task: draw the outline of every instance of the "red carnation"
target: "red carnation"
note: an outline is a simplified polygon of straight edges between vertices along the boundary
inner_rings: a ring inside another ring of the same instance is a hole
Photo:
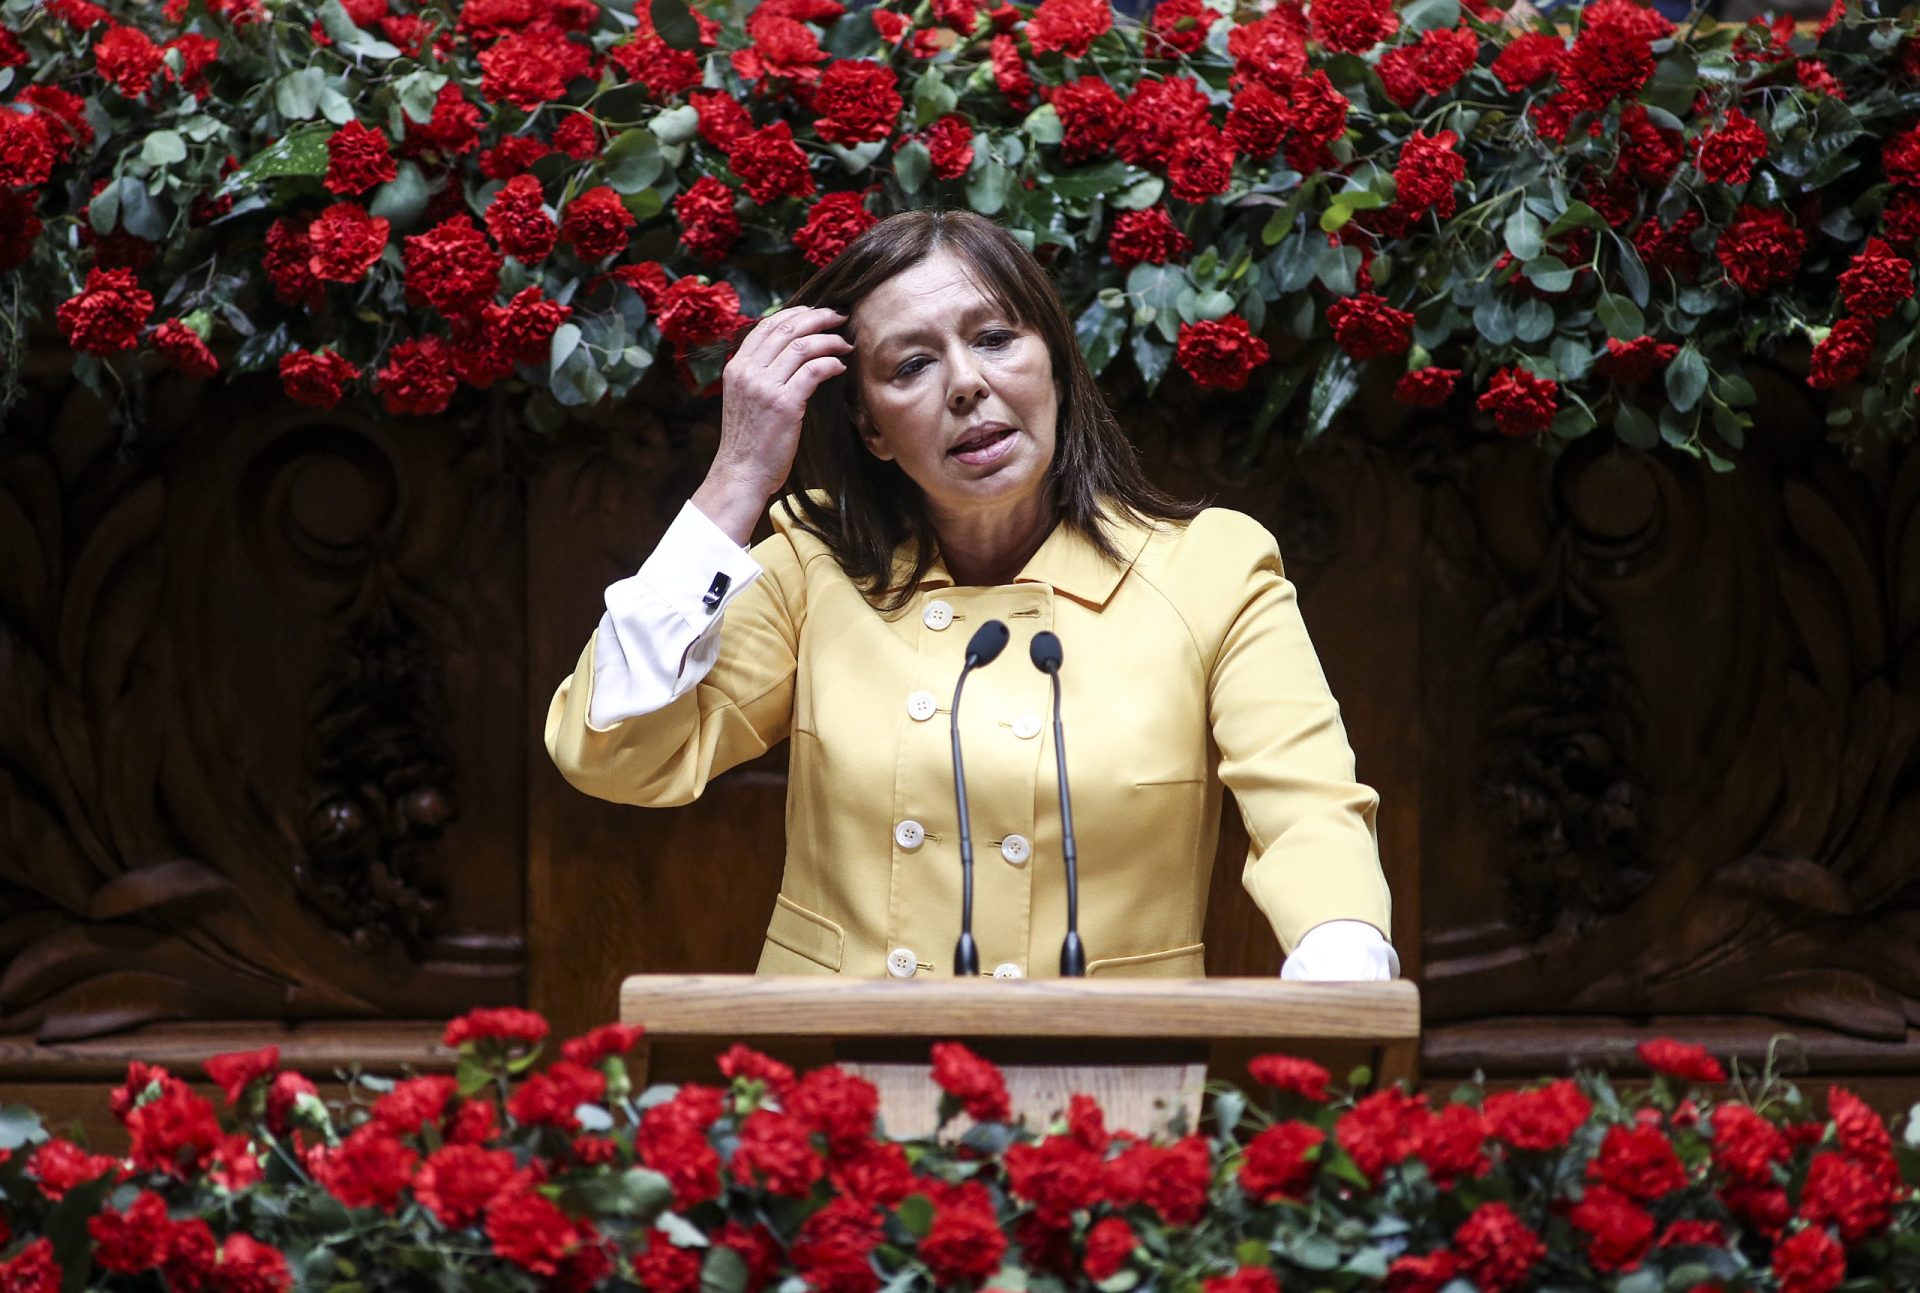
[[[207,1076],[221,1087],[226,1100],[231,1104],[238,1103],[246,1088],[254,1082],[268,1078],[278,1069],[279,1047],[270,1045],[254,1051],[222,1054],[210,1057],[205,1064]]]
[[[373,1207],[390,1213],[396,1207],[418,1161],[418,1153],[400,1142],[385,1127],[370,1121],[356,1129],[335,1147],[318,1146],[309,1156],[306,1164],[316,1180],[346,1207]]]
[[[1636,1047],[1639,1057],[1655,1072],[1690,1082],[1720,1083],[1727,1079],[1722,1065],[1702,1047],[1661,1038],[1642,1042]],[[1609,342],[1609,356],[1599,361],[1598,368],[1610,362],[1631,362],[1625,352],[1632,348],[1635,360],[1651,352],[1655,362],[1632,378],[1621,377],[1613,373],[1606,374],[1620,380],[1643,380],[1654,368],[1663,367],[1677,352],[1677,346],[1654,342],[1651,337],[1641,337],[1626,343]]]
[[[775,1195],[804,1198],[825,1172],[820,1155],[813,1148],[808,1127],[792,1116],[764,1106],[749,1115],[742,1126],[731,1169],[734,1179],[745,1185],[759,1185]]]
[[[1840,1245],[1824,1227],[1812,1226],[1798,1231],[1775,1246],[1771,1266],[1781,1293],[1828,1293],[1842,1282],[1845,1276],[1845,1254]]]
[[[1696,141],[1697,165],[1703,177],[1709,180],[1734,185],[1744,185],[1750,180],[1754,165],[1767,155],[1767,136],[1760,126],[1735,107],[1729,110],[1724,122],[1715,129],[1702,134]]]
[[[1844,1087],[1830,1084],[1827,1095],[1829,1113],[1842,1146],[1848,1154],[1862,1161],[1871,1163],[1886,1161],[1892,1153],[1892,1141],[1887,1127],[1878,1114],[1864,1101]]]
[[[605,1095],[606,1076],[597,1069],[562,1060],[524,1081],[508,1100],[508,1112],[519,1124],[551,1126],[563,1131],[577,1131],[582,1126],[576,1112],[580,1105],[599,1102]],[[537,296],[539,288],[528,288]]]
[[[1642,1201],[1653,1201],[1686,1185],[1686,1174],[1665,1134],[1657,1127],[1635,1127],[1612,1126],[1605,1133],[1600,1150],[1587,1169],[1587,1179],[1600,1182],[1631,1198]]]
[[[1005,1122],[1011,1118],[1010,1099],[999,1068],[959,1043],[943,1042],[932,1046],[933,1080],[948,1094],[960,1102],[968,1116],[979,1122]]]
[[[1623,384],[1637,384],[1665,368],[1678,352],[1679,345],[1644,335],[1625,341],[1609,337],[1606,343],[1606,353],[1595,361],[1594,370],[1598,375]],[[1641,1044],[1641,1055],[1656,1072],[1666,1072],[1691,1080],[1711,1080],[1692,1077],[1663,1065],[1670,1063],[1687,1068],[1687,1058],[1676,1052],[1699,1051],[1698,1047],[1687,1047],[1675,1042],[1656,1041]],[[1656,1052],[1663,1058],[1658,1061],[1648,1052],[1650,1048],[1675,1048]],[[1718,1063],[1700,1051],[1706,1062],[1718,1071]],[[1689,1072],[1705,1072],[1705,1067],[1689,1068]]]
[[[1124,1268],[1140,1241],[1131,1227],[1122,1217],[1106,1217],[1092,1226],[1086,1237],[1084,1269],[1088,1277],[1096,1283],[1103,1282]]]
[[[1866,320],[1850,316],[1838,320],[1832,327],[1827,336],[1814,347],[1810,357],[1809,387],[1822,390],[1832,389],[1855,380],[1866,370],[1873,356],[1874,325]]]
[[[1468,28],[1431,29],[1412,44],[1397,47],[1380,58],[1378,68],[1390,97],[1402,108],[1409,108],[1423,96],[1442,94],[1451,89],[1476,62],[1479,54],[1479,37]]]
[[[0,189],[33,187],[46,183],[59,159],[54,137],[48,126],[46,116],[39,113],[18,113],[0,105]]]
[[[1444,130],[1431,137],[1416,128],[1403,146],[1395,170],[1396,194],[1394,206],[1411,217],[1431,209],[1443,219],[1452,216],[1456,207],[1455,187],[1465,176],[1465,159],[1456,148],[1458,137],[1452,130]]]
[[[545,1276],[555,1275],[565,1257],[581,1242],[582,1233],[553,1202],[529,1188],[506,1190],[487,1206],[484,1217],[484,1228],[496,1255],[534,1274]]]
[[[326,188],[340,196],[355,196],[376,185],[391,181],[396,177],[397,168],[384,133],[367,127],[356,120],[346,124],[329,137],[327,144],[329,160],[324,182]]]
[[[637,223],[612,187],[602,185],[577,195],[565,210],[560,233],[583,261],[598,261],[617,254],[626,248],[630,230]]]
[[[885,139],[893,130],[902,109],[896,74],[889,66],[870,60],[839,59],[826,66],[814,91],[813,108],[819,115],[813,126],[823,140],[845,146]]]
[[[470,314],[497,294],[502,259],[470,217],[463,214],[445,220],[424,232],[404,239],[405,282],[409,303],[428,303],[448,317]]]
[[[1014,37],[1006,32],[993,36],[989,46],[989,60],[996,87],[1013,108],[1024,112],[1036,87]]]
[[[1515,437],[1536,434],[1547,429],[1555,414],[1559,385],[1556,381],[1540,378],[1522,368],[1505,366],[1496,372],[1476,402],[1476,407],[1492,415],[1501,434]],[[1557,1129],[1566,1125],[1567,1120],[1542,1107],[1546,1127]],[[1511,1141],[1522,1148],[1553,1148],[1565,1143],[1565,1135],[1550,1144],[1523,1144],[1519,1141]],[[1487,1107],[1490,1121],[1494,1120],[1496,1103],[1501,1097],[1488,1098]],[[1584,1120],[1586,1110],[1582,1108],[1579,1118],[1571,1120],[1574,1127]],[[1497,1123],[1494,1135],[1510,1139]]]
[[[130,1156],[139,1170],[187,1177],[205,1169],[223,1138],[212,1104],[177,1082],[156,1098],[131,1110],[125,1118],[131,1141]]]
[[[1168,1225],[1183,1226],[1196,1224],[1208,1206],[1213,1169],[1209,1144],[1202,1136],[1188,1136],[1165,1146],[1136,1141],[1105,1165],[1107,1195],[1112,1205],[1122,1208],[1143,1204],[1155,1210]]]
[[[1634,0],[1598,0],[1581,12],[1581,30],[1560,73],[1571,98],[1582,107],[1597,110],[1617,98],[1629,98],[1641,89],[1654,71],[1653,42],[1673,34],[1674,24],[1657,11]]]
[[[1759,294],[1790,282],[1797,273],[1807,245],[1807,233],[1795,227],[1785,211],[1743,204],[1721,234],[1715,251],[1729,279],[1750,295]]]
[[[1430,1116],[1424,1096],[1411,1095],[1396,1088],[1388,1088],[1363,1098],[1349,1111],[1341,1115],[1335,1125],[1336,1138],[1362,1172],[1376,1183],[1387,1170],[1413,1155],[1425,1124]]]
[[[663,267],[656,261],[647,261],[634,264],[615,266],[610,275],[629,287],[642,299],[648,310],[657,313],[670,285]]]
[[[1191,77],[1173,76],[1160,79],[1144,79],[1135,86],[1125,105],[1115,150],[1124,161],[1143,166],[1166,166],[1180,142],[1202,128],[1211,128],[1211,103],[1205,91]]]
[[[577,1064],[594,1065],[607,1059],[624,1057],[639,1045],[645,1034],[645,1028],[637,1025],[606,1024],[593,1029],[583,1036],[566,1041],[562,1047],[562,1057]],[[516,305],[528,294],[524,291],[513,299]]]
[[[438,1125],[457,1090],[456,1079],[441,1075],[431,1075],[400,1081],[376,1100],[372,1110],[372,1120],[394,1136],[416,1135],[425,1127]]]
[[[959,114],[945,114],[918,133],[917,137],[929,151],[932,174],[938,179],[949,180],[961,178],[970,170],[974,160],[974,134],[971,121]]]
[[[1889,1222],[1899,1180],[1897,1168],[1878,1173],[1844,1154],[1825,1152],[1813,1156],[1802,1192],[1799,1216],[1818,1225],[1832,1224],[1847,1244],[1856,1244],[1885,1230]]]
[[[1009,1188],[1015,1196],[1033,1203],[1035,1214],[1050,1225],[1071,1226],[1074,1214],[1095,1204],[1099,1199],[1104,1171],[1102,1150],[1091,1147],[1070,1136],[1048,1136],[1036,1143],[1010,1146],[1002,1156]]]
[[[1319,1130],[1303,1123],[1289,1122],[1274,1125],[1260,1132],[1246,1147],[1239,1174],[1240,1187],[1251,1197],[1263,1203],[1283,1197],[1299,1198],[1304,1196],[1317,1170],[1317,1148],[1325,1139]]]
[[[471,150],[477,142],[480,111],[466,100],[458,82],[451,80],[438,91],[429,120],[424,123],[407,114],[404,118],[403,151],[412,156],[431,149],[445,157],[459,156]]]
[[[188,376],[205,379],[216,375],[219,369],[218,361],[197,332],[178,319],[169,319],[157,326],[152,335],[153,346],[168,362]]]
[[[457,385],[451,349],[443,339],[433,334],[398,342],[389,353],[387,364],[375,374],[374,388],[381,398],[383,409],[392,414],[432,415],[445,411]]]
[[[1144,210],[1120,212],[1114,219],[1109,235],[1107,249],[1116,267],[1126,270],[1139,263],[1164,264],[1185,259],[1193,251],[1194,243],[1175,224],[1164,206],[1157,204]]]
[[[91,269],[88,274],[85,290],[62,303],[56,310],[57,321],[72,348],[91,355],[108,355],[137,345],[139,330],[153,311],[153,296],[140,288],[133,272],[126,269]]]
[[[1566,56],[1566,45],[1563,37],[1555,33],[1527,32],[1515,37],[1500,51],[1491,64],[1491,71],[1509,93],[1519,94],[1557,74]]]
[[[327,208],[314,219],[306,231],[309,248],[309,268],[316,278],[330,282],[351,283],[361,280],[382,254],[387,244],[389,221],[384,218],[370,216],[364,208],[353,202],[341,202]]]
[[[1721,1104],[1712,1111],[1712,1157],[1715,1164],[1735,1182],[1766,1185],[1772,1178],[1772,1164],[1786,1160],[1791,1150],[1779,1128],[1747,1106],[1735,1104]]]
[[[532,29],[510,35],[477,54],[482,71],[481,93],[490,101],[510,103],[528,113],[547,103],[564,97],[568,82],[586,75],[591,68],[587,50],[552,30]]]
[[[1234,70],[1228,88],[1237,91],[1250,84],[1260,84],[1283,95],[1306,72],[1308,23],[1299,5],[1284,4],[1277,6],[1260,18],[1239,25],[1229,32],[1228,51],[1234,62]]]
[[[665,339],[682,346],[700,346],[730,338],[751,321],[741,315],[739,297],[731,284],[724,282],[706,284],[691,276],[676,280],[661,296],[657,317],[658,326]]]
[[[881,1207],[896,1207],[914,1188],[915,1180],[903,1150],[897,1141],[868,1143],[830,1162],[828,1168],[828,1180],[834,1192],[870,1205]]]
[[[644,1245],[632,1254],[633,1273],[641,1288],[651,1293],[697,1293],[701,1286],[702,1252],[698,1249],[680,1247],[669,1240],[665,1232],[656,1229],[646,1233]]]
[[[1330,50],[1357,54],[1364,53],[1398,30],[1398,20],[1390,0],[1316,0],[1310,7],[1311,32],[1314,38]]]
[[[1230,184],[1235,157],[1233,146],[1212,125],[1199,125],[1176,145],[1168,162],[1168,186],[1176,197],[1188,202],[1198,204],[1225,192]]]
[[[1112,149],[1122,127],[1125,105],[1107,80],[1101,77],[1083,77],[1048,90],[1047,97],[1061,122],[1063,134],[1060,144],[1060,161],[1069,166],[1104,156]]]
[[[485,213],[486,226],[504,252],[525,264],[535,264],[550,253],[558,237],[558,228],[545,207],[540,183],[531,175],[521,174],[513,177],[496,192]]]
[[[171,1225],[165,1200],[153,1191],[142,1190],[124,1213],[108,1207],[87,1220],[87,1232],[94,1242],[93,1254],[96,1264],[111,1272],[128,1275],[138,1274],[161,1265],[168,1253]],[[12,1288],[4,1280],[0,1280],[0,1288]]]
[[[682,228],[681,242],[696,256],[709,262],[721,261],[741,235],[741,224],[735,212],[735,195],[732,189],[713,176],[703,176],[674,199],[674,212]]]
[[[1202,1293],[1282,1293],[1278,1278],[1270,1268],[1263,1266],[1239,1266],[1231,1275],[1206,1277],[1202,1281]]]
[[[1234,97],[1224,124],[1224,133],[1241,152],[1254,159],[1269,159],[1279,148],[1291,124],[1289,101],[1264,84],[1254,83],[1242,88]]]
[[[1898,306],[1914,295],[1913,262],[1897,255],[1885,240],[1872,236],[1863,251],[1854,257],[1849,268],[1838,276],[1842,298],[1848,311],[1875,321],[1889,317]]]
[[[1311,1060],[1279,1053],[1256,1056],[1248,1065],[1249,1074],[1256,1083],[1318,1103],[1325,1103],[1332,1074],[1323,1066]]]
[[[879,220],[864,207],[865,193],[847,191],[828,194],[809,209],[806,223],[793,234],[793,241],[808,262],[816,266],[824,267],[840,254],[848,244]]]
[[[1222,15],[1202,0],[1162,0],[1152,8],[1148,49],[1153,56],[1169,57],[1177,54],[1196,54],[1205,43],[1210,29]]]
[[[117,1161],[109,1156],[91,1154],[72,1142],[56,1137],[38,1147],[26,1161],[26,1173],[39,1183],[40,1190],[51,1202],[59,1202],[69,1191],[114,1169]]]
[[[878,1110],[878,1092],[872,1083],[835,1065],[829,1065],[809,1072],[798,1081],[784,1101],[784,1108],[803,1124],[825,1136],[830,1155],[836,1156],[857,1151],[872,1138]]]
[[[1442,1249],[1426,1255],[1406,1255],[1396,1258],[1389,1267],[1384,1283],[1385,1293],[1435,1293],[1455,1279],[1458,1273],[1458,1260],[1450,1250]]]
[[[636,1136],[636,1150],[643,1164],[665,1176],[672,1187],[676,1206],[684,1210],[719,1196],[719,1156],[706,1139],[705,1128],[720,1115],[721,1102],[718,1091],[693,1084],[682,1087],[673,1098],[644,1112]]]
[[[1460,1176],[1482,1176],[1491,1165],[1484,1148],[1488,1135],[1487,1123],[1479,1110],[1465,1104],[1450,1104],[1420,1125],[1415,1140],[1415,1152],[1427,1168],[1430,1179],[1441,1188],[1451,1188]]]
[[[1894,136],[1883,145],[1881,153],[1883,167],[1889,180],[1898,185],[1920,187],[1920,125],[1916,125]]]
[[[1650,1248],[1655,1226],[1653,1217],[1627,1197],[1602,1185],[1587,1189],[1583,1199],[1570,1210],[1569,1219],[1574,1226],[1588,1234],[1587,1257],[1595,1271],[1604,1274],[1635,1269]]]
[[[1428,366],[1420,369],[1407,371],[1397,379],[1392,395],[1397,402],[1415,407],[1433,408],[1443,405],[1450,397],[1460,375],[1460,370],[1433,366]]]
[[[1251,333],[1246,319],[1237,313],[1231,313],[1220,319],[1182,324],[1178,332],[1176,357],[1182,368],[1202,387],[1230,390],[1244,389],[1253,369],[1269,360],[1270,352],[1265,342]]]
[[[1029,47],[1035,56],[1057,51],[1071,60],[1085,57],[1094,40],[1112,27],[1112,6],[1105,0],[1042,0],[1026,26]]]
[[[554,148],[577,161],[591,160],[599,151],[600,140],[594,120],[588,112],[570,113],[552,130],[551,141]]]
[[[741,1257],[747,1268],[746,1293],[760,1293],[778,1271],[783,1259],[783,1253],[770,1231],[763,1225],[746,1226],[736,1221],[729,1221],[712,1235],[712,1247],[729,1249]]]
[[[526,172],[533,164],[553,150],[545,140],[531,134],[507,136],[493,147],[482,152],[477,160],[478,170],[488,179],[503,180]]]
[[[699,86],[702,80],[701,58],[694,51],[676,49],[656,34],[641,32],[609,50],[609,59],[634,81],[646,87],[656,101],[664,101],[686,90]]]
[[[883,1238],[880,1220],[870,1205],[848,1198],[834,1198],[803,1221],[788,1254],[795,1271],[818,1293],[873,1293],[880,1285],[872,1267],[871,1254]]]
[[[1547,1253],[1539,1237],[1504,1203],[1492,1202],[1480,1205],[1454,1232],[1452,1246],[1462,1274],[1473,1281],[1483,1293],[1506,1293],[1523,1285],[1535,1264]]]
[[[933,1220],[927,1234],[918,1241],[918,1256],[927,1264],[937,1287],[976,1285],[998,1271],[1007,1248],[1007,1239],[986,1186],[975,1180],[958,1183],[928,1182],[925,1192],[934,1205]]]
[[[1340,298],[1331,303],[1325,313],[1336,340],[1354,359],[1362,361],[1406,351],[1412,341],[1413,313],[1391,307],[1383,296],[1375,293],[1362,293],[1356,296]]]
[[[694,91],[689,97],[698,115],[698,130],[701,138],[724,153],[730,152],[741,138],[752,132],[753,126],[747,109],[737,100],[723,91]]]
[[[149,93],[154,79],[164,66],[164,52],[141,30],[127,26],[113,26],[94,43],[93,52],[98,73],[126,98],[140,98]]]
[[[807,158],[794,141],[791,128],[785,121],[779,121],[740,137],[729,156],[729,163],[754,203],[765,205],[782,196],[809,197],[815,192],[815,185],[808,168]]]
[[[415,1195],[446,1228],[459,1229],[472,1225],[495,1196],[516,1177],[516,1160],[510,1150],[487,1150],[477,1146],[457,1144],[442,1147],[427,1158],[412,1183]]]
[[[748,17],[746,29],[750,42],[747,48],[732,52],[730,59],[735,70],[742,78],[754,81],[778,78],[806,84],[816,81],[820,74],[819,64],[829,57],[820,47],[814,34],[800,18],[778,12],[777,6],[769,4],[758,8]]]
[[[359,370],[331,349],[315,352],[292,351],[280,359],[278,367],[284,391],[296,401],[314,408],[327,409],[337,405],[343,394],[345,385],[361,376]]]
[[[43,1237],[34,1240],[11,1258],[0,1263],[0,1288],[7,1293],[60,1293],[63,1286],[63,1271],[54,1258],[51,1240]]]

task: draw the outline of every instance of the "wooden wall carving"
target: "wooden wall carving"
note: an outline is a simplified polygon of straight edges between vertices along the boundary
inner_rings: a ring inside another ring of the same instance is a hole
[[[259,389],[162,382],[155,391],[146,433],[123,447],[94,397],[62,380],[33,379],[0,450],[0,963],[0,1032],[60,1042],[158,1020],[430,1017],[523,996],[521,509],[516,481],[481,469],[452,427],[382,428],[261,400]]]
[[[548,699],[598,622],[604,586],[635,569],[697,484],[716,438],[712,407],[634,405],[548,441],[519,429],[504,403],[469,423],[377,423],[298,409],[260,385],[156,384],[145,434],[125,446],[50,355],[0,445],[0,1081],[109,1030],[173,1020],[173,1047],[244,1021],[303,1021],[317,1054],[341,1050],[312,1029],[334,1021],[422,1021],[393,1045],[416,1057],[433,1021],[481,1003],[526,1001],[575,1031],[609,1016],[618,977],[635,971],[752,969],[782,867],[785,750],[725,775],[693,806],[652,812],[587,799],[560,781],[539,744]],[[1368,387],[1344,430],[1306,451],[1277,439],[1251,471],[1235,465],[1246,407],[1110,392],[1157,480],[1253,514],[1275,531],[1368,781],[1382,791],[1380,836],[1404,970],[1424,984],[1430,1073],[1529,1073],[1615,1053],[1646,1030],[1687,1033],[1752,1053],[1789,1028],[1825,1073],[1911,1073],[1920,1017],[1920,659],[1920,453],[1849,463],[1791,377],[1779,378],[1737,472],[1719,477],[1677,453],[1622,454],[1596,437],[1559,455],[1424,423]],[[1246,839],[1227,813],[1206,929],[1213,974],[1269,974],[1279,952],[1238,882]]]

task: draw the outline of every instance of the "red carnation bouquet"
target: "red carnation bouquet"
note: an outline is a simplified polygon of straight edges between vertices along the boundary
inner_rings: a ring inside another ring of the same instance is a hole
[[[933,1046],[933,1075],[945,1136],[899,1141],[883,1131],[875,1087],[839,1066],[804,1072],[738,1044],[719,1057],[719,1083],[635,1090],[626,1062],[642,1030],[611,1024],[565,1042],[542,1067],[548,1023],[530,1010],[478,1009],[447,1026],[455,1071],[400,1078],[350,1075],[347,1100],[328,1101],[272,1047],[208,1060],[218,1106],[166,1069],[137,1062],[106,1099],[129,1139],[125,1156],[99,1155],[49,1132],[29,1109],[0,1109],[0,1288],[12,1293],[163,1288],[232,1293],[350,1286],[740,1293],[780,1290],[1178,1288],[1207,1293],[1278,1293],[1290,1289],[1422,1291],[1610,1287],[1711,1291],[1905,1289],[1920,1283],[1920,1150],[1847,1089],[1829,1086],[1818,1106],[1772,1075],[1735,1074],[1752,1102],[1729,1093],[1721,1063],[1698,1047],[1661,1039],[1639,1048],[1653,1079],[1588,1074],[1497,1093],[1471,1083],[1443,1099],[1395,1088],[1348,1095],[1313,1061],[1273,1054],[1252,1062],[1253,1092],[1216,1085],[1203,1129],[1176,1121],[1150,1135],[1110,1126],[1096,1101],[1078,1094],[1044,1126],[1011,1121],[1006,1080],[994,1065],[956,1042]]]

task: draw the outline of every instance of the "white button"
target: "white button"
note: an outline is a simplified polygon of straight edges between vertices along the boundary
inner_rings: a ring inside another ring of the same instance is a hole
[[[910,850],[917,849],[926,837],[923,826],[915,820],[907,819],[898,823],[895,829],[896,843],[903,849]]]
[[[912,950],[904,947],[892,950],[887,956],[887,968],[890,976],[898,978],[911,978],[916,974],[917,962]]]
[[[1001,844],[1001,852],[1006,861],[1015,865],[1023,865],[1031,855],[1030,842],[1022,835],[1014,834],[1006,837]]]
[[[1014,963],[1008,962],[997,965],[993,971],[993,977],[1000,979],[1017,979],[1023,977],[1019,966]]]
[[[928,628],[937,631],[946,629],[953,620],[952,606],[943,600],[936,599],[927,604],[923,612],[923,621]]]
[[[907,699],[907,711],[914,720],[923,722],[931,718],[937,711],[937,701],[932,693],[924,690],[918,690],[911,693]]]
[[[1013,729],[1016,736],[1021,739],[1031,739],[1039,734],[1043,725],[1039,714],[1027,713],[1019,716],[1013,724]]]

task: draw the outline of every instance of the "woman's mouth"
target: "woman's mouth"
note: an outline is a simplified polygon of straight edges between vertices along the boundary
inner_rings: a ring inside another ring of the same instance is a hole
[[[949,456],[967,465],[985,465],[999,460],[1011,449],[1015,434],[1012,428],[1002,428],[971,437],[949,451]]]

